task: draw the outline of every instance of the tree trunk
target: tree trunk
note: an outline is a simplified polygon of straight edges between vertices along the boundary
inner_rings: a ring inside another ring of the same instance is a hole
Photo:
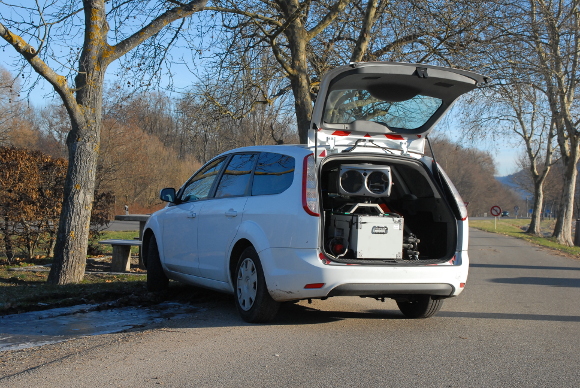
[[[47,281],[52,284],[66,284],[81,282],[84,276],[89,235],[90,220],[94,197],[98,156],[102,123],[102,108],[104,77],[108,65],[104,59],[105,54],[110,48],[106,42],[108,27],[106,20],[104,2],[98,1],[92,4],[85,0],[86,43],[79,61],[79,72],[75,78],[76,94],[76,103],[70,102],[68,96],[60,92],[70,117],[72,127],[67,137],[68,159],[68,168],[64,186],[64,197],[57,235],[54,260]]]
[[[356,44],[353,50],[350,60],[352,62],[358,62],[362,61],[365,56],[372,36],[371,31],[376,19],[377,13],[376,15],[379,0],[371,0],[367,2],[367,7],[366,9],[362,27]]]
[[[308,140],[308,133],[313,111],[313,102],[310,93],[310,86],[309,79],[301,74],[291,78],[291,83],[295,100],[295,109],[300,142],[302,144],[306,144]]]
[[[543,182],[544,181],[540,182],[536,180],[534,182],[534,198],[533,210],[530,224],[526,233],[533,234],[538,236],[542,236],[541,227],[541,216],[543,208],[544,193],[543,192]]]
[[[573,246],[572,227],[574,208],[574,195],[576,190],[577,166],[579,157],[578,152],[578,145],[571,150],[570,157],[565,159],[565,172],[563,190],[559,209],[558,216],[553,235],[559,243],[564,245]]]
[[[307,53],[308,35],[302,23],[300,18],[296,18],[289,26],[286,33],[291,52],[291,66],[292,72],[289,76],[295,102],[295,109],[300,143],[306,144],[308,140],[308,134],[313,108],[313,103],[310,91],[310,79],[308,69]],[[288,10],[289,14],[293,14],[298,9],[297,4],[290,4]]]
[[[84,276],[88,243],[90,218],[94,195],[95,174],[97,166],[100,126],[100,122],[92,122],[83,127],[73,124],[74,129],[70,132],[67,143],[69,154],[69,163],[64,190],[64,198],[55,247],[54,261],[47,282],[54,284],[64,284],[81,282]],[[100,117],[100,113],[92,117]]]
[[[46,256],[53,259],[54,255],[56,242],[55,233],[51,231],[49,234],[50,241],[47,248],[46,252]]]
[[[11,239],[10,241],[11,233],[9,232],[9,228],[10,222],[8,217],[4,217],[4,221],[2,231],[3,238],[5,249],[5,254],[7,258],[9,263],[11,262],[14,257],[14,252],[13,247]]]

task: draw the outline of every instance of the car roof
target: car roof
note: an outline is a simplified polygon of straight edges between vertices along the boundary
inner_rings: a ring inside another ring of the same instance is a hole
[[[299,144],[295,144],[291,145],[263,145],[251,146],[236,148],[225,152],[215,157],[217,157],[234,153],[253,152],[269,152],[283,154],[296,157],[300,157],[308,155],[312,153],[312,151],[307,145]]]

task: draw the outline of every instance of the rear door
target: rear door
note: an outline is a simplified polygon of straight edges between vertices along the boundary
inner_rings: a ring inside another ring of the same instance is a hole
[[[253,171],[259,154],[255,153],[233,154],[216,187],[214,198],[205,202],[199,214],[198,243],[199,265],[200,273],[202,277],[225,282],[228,276],[228,259],[227,254],[242,220]]]
[[[312,118],[309,136],[309,145],[341,150],[354,146],[377,146],[406,153],[411,152],[423,154],[425,138],[444,115],[459,96],[474,89],[477,85],[486,82],[486,78],[475,73],[455,69],[424,65],[388,62],[370,62],[368,63],[356,63],[336,68],[325,75],[322,79]]]

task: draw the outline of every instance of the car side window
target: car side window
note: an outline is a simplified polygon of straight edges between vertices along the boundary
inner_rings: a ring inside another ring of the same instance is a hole
[[[233,155],[224,172],[217,187],[215,198],[229,197],[236,196],[241,196],[245,195],[258,154],[238,154]]]
[[[281,193],[290,187],[293,181],[295,166],[295,158],[282,154],[265,152],[260,154],[254,175],[252,190],[252,196],[259,195],[277,194]]]
[[[226,158],[224,157],[211,162],[195,174],[185,186],[181,195],[181,202],[191,202],[207,198],[214,182],[219,173]]]

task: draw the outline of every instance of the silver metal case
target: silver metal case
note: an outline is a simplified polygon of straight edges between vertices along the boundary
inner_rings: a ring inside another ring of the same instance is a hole
[[[331,215],[331,235],[343,237],[349,244],[348,248],[353,251],[356,259],[402,259],[403,230],[404,224],[403,218],[387,215],[379,216],[357,215],[350,215]]]

